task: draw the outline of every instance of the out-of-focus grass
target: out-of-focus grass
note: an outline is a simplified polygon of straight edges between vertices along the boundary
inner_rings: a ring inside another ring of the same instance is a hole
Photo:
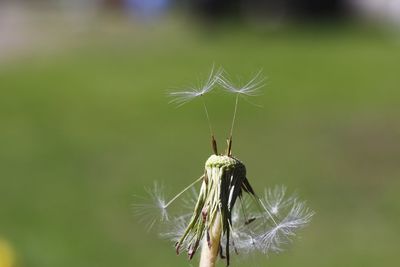
[[[400,169],[399,122],[400,47],[395,40],[375,33],[359,33],[355,29],[323,31],[260,33],[232,29],[200,35],[170,29],[166,33],[125,36],[121,34],[96,37],[80,46],[51,57],[32,57],[0,67],[0,233],[15,248],[20,266],[40,267],[51,266],[189,266],[184,256],[176,257],[171,243],[159,239],[156,233],[148,233],[133,215],[131,209],[134,194],[144,195],[144,188],[156,180],[164,181],[171,195],[202,173],[204,161],[211,152],[208,133],[200,103],[195,102],[178,109],[167,104],[166,90],[188,84],[207,74],[213,62],[226,68],[230,73],[248,77],[262,67],[269,81],[262,96],[252,100],[264,106],[260,109],[244,102],[240,103],[233,152],[246,163],[250,180],[259,188],[276,184],[285,184],[292,190],[296,189],[316,212],[313,222],[287,252],[278,256],[241,257],[233,266],[392,266],[397,262],[400,216],[400,199],[398,195]],[[210,95],[209,107],[221,147],[227,134],[233,107],[233,98],[220,93]]]

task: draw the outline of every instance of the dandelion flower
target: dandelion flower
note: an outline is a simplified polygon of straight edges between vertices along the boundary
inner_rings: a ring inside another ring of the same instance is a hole
[[[15,253],[13,249],[10,245],[6,240],[0,239],[0,266],[3,267],[13,267],[15,263]]]
[[[219,154],[206,107],[203,102],[210,128],[213,154],[206,160],[203,174],[166,203],[161,187],[156,184],[149,194],[153,203],[136,205],[137,212],[150,228],[158,221],[164,224],[164,230],[161,235],[171,240],[175,243],[176,254],[185,251],[188,255],[190,260],[197,252],[201,247],[200,267],[214,267],[219,254],[229,266],[231,253],[249,253],[257,251],[266,254],[273,252],[281,252],[287,244],[291,242],[296,235],[298,230],[306,226],[314,214],[306,205],[305,201],[300,201],[296,195],[286,197],[286,187],[280,186],[270,189],[266,189],[261,197],[255,191],[248,178],[245,164],[232,154],[232,136],[237,110],[239,96],[255,96],[263,85],[264,80],[259,73],[242,87],[236,87],[222,75],[220,69],[215,73],[213,68],[206,83],[202,87],[192,88],[188,91],[172,93],[175,98],[170,102],[182,105],[195,98],[209,92],[217,81],[225,90],[236,94],[236,99],[231,128],[230,135],[227,141],[227,148],[223,154]],[[174,216],[170,216],[167,210],[171,204],[191,190],[190,198],[182,201],[186,211]],[[198,193],[193,193],[194,188],[197,183],[201,183]],[[186,213],[188,207],[192,212]]]

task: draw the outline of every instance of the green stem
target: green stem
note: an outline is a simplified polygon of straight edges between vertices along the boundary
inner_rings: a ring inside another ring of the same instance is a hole
[[[220,215],[218,212],[218,214],[215,218],[213,225],[211,226],[210,235],[210,247],[208,244],[207,239],[208,238],[204,237],[203,242],[201,255],[199,267],[215,267],[216,262],[218,257],[220,247],[220,243],[222,232],[222,224]]]

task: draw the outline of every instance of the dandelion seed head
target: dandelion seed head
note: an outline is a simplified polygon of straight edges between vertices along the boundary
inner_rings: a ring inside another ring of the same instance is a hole
[[[255,96],[260,94],[260,90],[265,84],[265,80],[260,71],[252,78],[244,83],[233,84],[221,68],[215,70],[214,65],[207,79],[198,85],[189,87],[185,90],[169,93],[172,98],[171,103],[181,106],[196,98],[201,97],[213,90],[217,85],[226,91],[235,94],[236,98],[228,144],[225,154],[218,154],[209,114],[205,100],[203,104],[210,130],[214,154],[209,157],[205,164],[205,171],[202,176],[184,189],[166,203],[162,186],[156,184],[148,192],[152,200],[152,204],[140,204],[134,205],[138,214],[143,222],[147,223],[149,230],[157,222],[162,222],[164,227],[160,235],[174,242],[177,254],[183,249],[187,250],[190,260],[194,255],[199,247],[214,248],[225,250],[227,265],[229,265],[229,257],[231,250],[246,253],[256,251],[266,254],[273,252],[281,252],[294,238],[298,231],[309,223],[314,213],[301,201],[294,195],[286,197],[286,188],[282,186],[266,189],[261,196],[256,194],[247,177],[245,165],[231,154],[232,137],[240,95],[247,101],[247,96]],[[172,203],[186,194],[197,182],[201,182],[200,191],[194,192],[182,201],[185,210],[181,216],[168,215],[167,208]],[[187,209],[192,210],[187,214]]]

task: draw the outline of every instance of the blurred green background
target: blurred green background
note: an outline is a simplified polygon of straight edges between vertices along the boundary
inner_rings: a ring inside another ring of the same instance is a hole
[[[202,173],[205,160],[211,153],[208,130],[201,104],[197,101],[177,109],[167,103],[166,90],[183,87],[207,76],[213,63],[224,68],[232,75],[248,78],[261,68],[268,79],[263,95],[250,100],[264,107],[259,108],[242,101],[239,107],[233,147],[234,154],[246,163],[249,179],[260,192],[262,187],[285,184],[291,192],[295,190],[317,212],[312,222],[286,252],[279,255],[236,256],[232,266],[392,266],[398,262],[400,210],[400,126],[399,122],[400,46],[398,35],[352,25],[283,27],[278,30],[259,30],[236,25],[225,25],[213,30],[169,20],[164,23],[127,27],[126,22],[117,20],[107,24],[109,28],[93,29],[72,41],[59,32],[54,32],[64,45],[61,49],[27,54],[0,62],[0,237],[11,245],[17,257],[16,266],[43,267],[62,266],[197,266],[197,257],[190,263],[184,255],[176,256],[171,242],[161,239],[155,231],[148,232],[131,210],[135,195],[145,195],[144,187],[150,187],[154,180],[163,181],[170,197]],[[220,146],[224,144],[230,124],[234,100],[231,96],[216,92],[209,96],[209,110]]]

